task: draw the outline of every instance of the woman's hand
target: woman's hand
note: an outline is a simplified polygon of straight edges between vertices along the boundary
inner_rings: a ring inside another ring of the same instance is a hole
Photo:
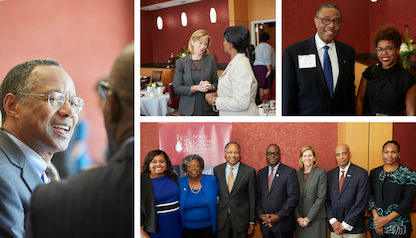
[[[199,81],[201,82],[197,85],[193,85],[192,88],[191,92],[192,91],[195,92],[197,91],[205,93],[206,92],[209,90],[210,90],[214,87],[207,81]]]
[[[140,231],[141,234],[143,238],[150,238],[150,236],[143,230],[143,226],[141,226]]]
[[[215,101],[216,98],[218,97],[217,92],[212,92],[214,93],[207,93],[205,96],[207,102],[211,105],[213,105]]]

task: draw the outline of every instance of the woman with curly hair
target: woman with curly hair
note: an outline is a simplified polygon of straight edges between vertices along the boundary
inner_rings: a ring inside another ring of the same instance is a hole
[[[363,73],[357,95],[356,109],[356,114],[369,116],[386,115],[396,116],[405,115],[412,116],[416,115],[416,80],[414,76],[397,63],[398,54],[400,49],[401,41],[401,37],[400,33],[396,27],[392,25],[384,25],[379,28],[374,37],[375,49],[378,58],[380,62],[373,66],[368,67]]]

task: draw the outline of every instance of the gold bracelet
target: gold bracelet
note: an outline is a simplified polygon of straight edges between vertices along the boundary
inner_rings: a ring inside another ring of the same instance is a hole
[[[191,93],[195,93],[194,89],[193,91],[193,86],[191,86],[190,91],[191,89]]]

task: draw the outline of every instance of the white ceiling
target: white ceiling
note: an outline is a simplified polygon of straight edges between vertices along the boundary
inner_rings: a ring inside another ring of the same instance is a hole
[[[201,0],[171,0],[169,1],[168,1],[156,4],[150,5],[143,7],[141,7],[141,10],[150,11],[158,10],[159,8],[157,7],[160,7],[160,9],[172,7],[176,6],[183,5],[196,2],[203,1]]]

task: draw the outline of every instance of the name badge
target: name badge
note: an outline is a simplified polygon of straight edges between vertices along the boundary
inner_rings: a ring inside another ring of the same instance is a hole
[[[316,58],[315,54],[311,54],[309,55],[298,55],[298,59],[299,69],[308,68],[315,68],[316,66]]]

